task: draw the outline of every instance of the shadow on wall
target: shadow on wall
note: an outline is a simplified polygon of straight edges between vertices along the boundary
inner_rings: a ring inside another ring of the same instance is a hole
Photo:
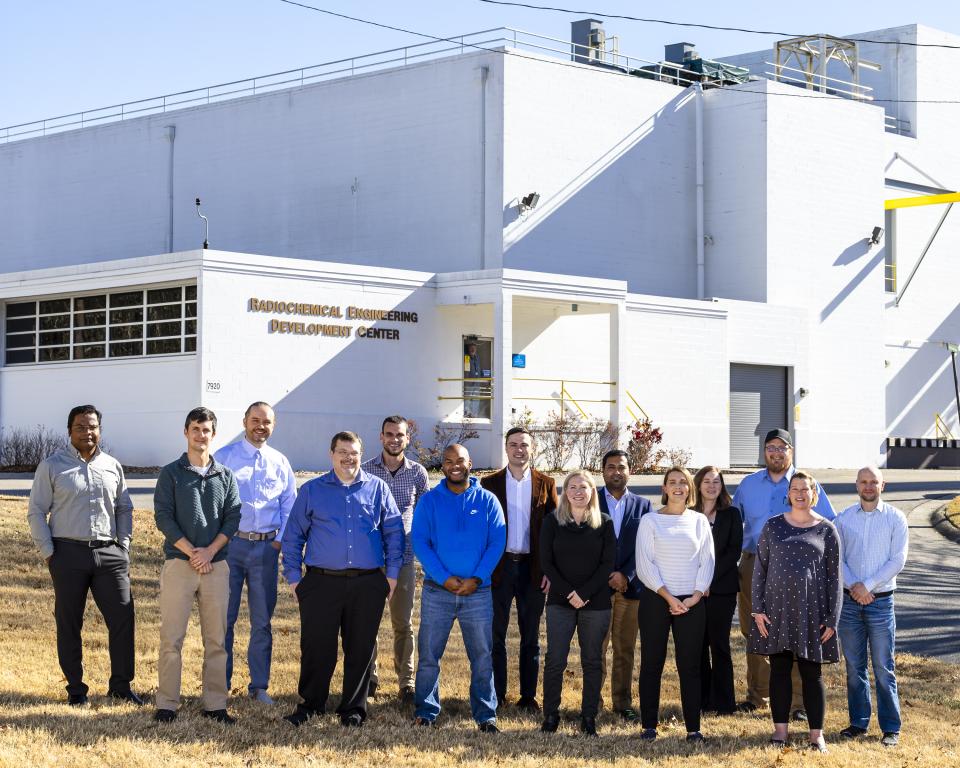
[[[913,341],[920,346],[909,349],[911,356],[887,384],[887,436],[914,437],[923,437],[932,429],[936,412],[956,431],[958,420],[950,353],[943,345],[933,342],[960,338],[960,306],[956,306],[928,337],[930,341],[919,339]]]
[[[883,264],[885,256],[885,249],[881,246],[848,283],[825,305],[820,314],[821,322],[825,321],[846,299],[849,295],[859,287],[877,267]],[[837,267],[851,264],[869,253],[870,249],[865,239],[859,239],[849,246],[838,256],[833,265]]]
[[[556,271],[556,253],[565,252],[584,256],[572,271],[591,277],[628,280],[630,292],[647,292],[661,295],[687,297],[695,295],[695,204],[690,192],[694,187],[693,93],[686,91],[670,101],[556,191],[544,196],[536,209],[520,217],[515,203],[504,208],[504,266],[547,272]]]

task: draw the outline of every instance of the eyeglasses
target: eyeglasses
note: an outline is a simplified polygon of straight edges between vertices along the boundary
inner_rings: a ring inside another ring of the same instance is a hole
[[[767,445],[764,450],[769,453],[784,454],[792,449],[788,446],[783,446]]]

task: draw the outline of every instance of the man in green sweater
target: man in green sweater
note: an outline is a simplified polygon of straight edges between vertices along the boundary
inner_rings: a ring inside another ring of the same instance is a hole
[[[225,724],[236,722],[226,711],[227,694],[226,675],[227,654],[224,643],[229,593],[229,569],[226,558],[228,542],[239,528],[241,503],[236,480],[229,469],[213,460],[210,449],[216,431],[217,418],[211,410],[198,406],[187,415],[184,431],[188,448],[180,458],[161,469],[153,496],[157,528],[163,533],[165,561],[161,571],[159,604],[161,617],[156,721],[173,722],[180,700],[182,663],[181,652],[193,603],[197,599],[204,647],[202,690],[204,716]]]

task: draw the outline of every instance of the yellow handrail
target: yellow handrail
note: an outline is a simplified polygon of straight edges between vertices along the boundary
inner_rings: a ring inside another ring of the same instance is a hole
[[[597,399],[575,398],[566,386],[571,383],[580,384],[611,386],[616,386],[617,381],[581,380],[558,379],[531,377],[514,377],[513,381],[543,382],[559,384],[560,413],[565,413],[566,404],[569,400],[584,419],[590,419],[589,415],[581,405],[581,403],[604,403],[611,404],[616,403],[616,399]],[[537,401],[555,401],[557,397],[514,396],[514,400]]]
[[[643,416],[644,420],[651,421],[650,417],[647,413],[630,392],[629,390],[623,390]],[[640,421],[639,417],[634,412],[628,405],[626,408],[630,414],[634,421]]]

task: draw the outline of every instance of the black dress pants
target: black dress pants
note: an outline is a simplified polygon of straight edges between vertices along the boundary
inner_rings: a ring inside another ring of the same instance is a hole
[[[338,639],[342,637],[343,655],[343,692],[337,712],[342,715],[358,713],[365,719],[371,662],[389,588],[388,582],[381,571],[351,577],[326,575],[317,570],[308,570],[297,587],[301,626],[301,665],[298,691],[303,700],[300,709],[321,714],[325,709],[330,683],[338,658]]]
[[[134,635],[135,631],[134,604],[130,589],[128,554],[117,544],[91,549],[85,542],[54,539],[55,550],[48,565],[54,586],[58,660],[67,682],[66,691],[71,695],[85,695],[89,688],[83,681],[82,627],[88,592],[92,592],[94,600],[104,619],[108,630],[108,645],[111,664],[111,673],[108,690],[122,693],[129,692],[135,666]]]
[[[703,599],[706,610],[706,628],[701,659],[701,694],[702,708],[728,714],[736,710],[734,679],[730,641],[730,635],[737,594],[711,594]]]
[[[506,642],[512,605],[516,599],[518,627],[520,639],[519,658],[519,694],[521,698],[534,698],[537,692],[540,658],[540,625],[545,603],[545,594],[530,582],[529,560],[515,562],[506,557],[503,562],[499,583],[491,589],[494,613],[492,658],[494,671],[495,688],[499,706],[506,701],[508,670]]]
[[[681,703],[687,732],[699,731],[701,700],[700,665],[706,618],[706,610],[702,600],[682,616],[671,616],[667,602],[655,592],[644,588],[640,595],[638,618],[641,645],[639,689],[642,728],[656,728],[658,723],[662,672],[666,658],[668,637],[672,629],[676,663],[680,683]]]
[[[769,655],[770,665],[770,707],[774,723],[788,723],[793,692],[792,673],[795,658],[801,681],[803,702],[808,718],[809,729],[822,729],[825,713],[826,702],[825,689],[822,677],[822,667],[820,663],[797,657],[790,650]]]

